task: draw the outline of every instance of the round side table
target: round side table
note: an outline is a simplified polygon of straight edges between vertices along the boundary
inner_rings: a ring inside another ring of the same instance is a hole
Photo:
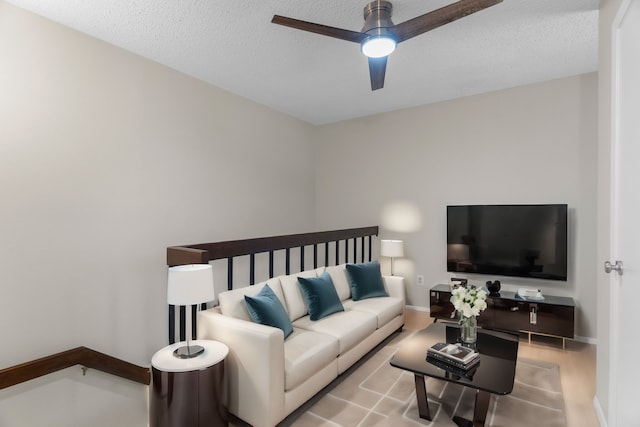
[[[204,348],[204,353],[190,359],[182,359],[173,355],[174,350],[187,344],[183,342],[175,343],[160,350],[152,357],[152,379],[150,389],[150,427],[207,426],[228,426],[228,415],[226,405],[224,362],[229,350],[225,344],[216,341],[202,340],[192,340],[189,345],[198,345]]]

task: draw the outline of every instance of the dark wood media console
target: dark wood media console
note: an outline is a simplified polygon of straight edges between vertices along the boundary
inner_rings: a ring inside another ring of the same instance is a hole
[[[496,296],[488,296],[487,301],[488,308],[478,317],[478,324],[483,327],[502,330],[517,331],[528,333],[530,342],[531,334],[546,335],[561,338],[563,347],[565,347],[565,339],[574,339],[574,324],[575,304],[573,298],[545,295],[542,301],[525,300],[517,296],[515,292],[502,291]],[[436,319],[455,320],[455,309],[450,301],[451,295],[451,289],[449,285],[439,284],[430,289],[430,316]]]

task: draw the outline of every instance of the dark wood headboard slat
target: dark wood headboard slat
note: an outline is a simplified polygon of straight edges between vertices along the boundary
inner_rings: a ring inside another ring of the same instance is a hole
[[[345,242],[345,261],[348,262],[349,262],[349,239],[346,239]],[[354,261],[355,263],[355,260]]]
[[[227,276],[228,290],[232,290],[233,278],[233,257],[229,257],[228,260],[228,272]]]
[[[255,283],[255,254],[250,254],[250,278],[249,283],[250,285],[254,285]]]
[[[314,244],[313,249],[313,263],[314,269],[317,269],[318,267],[318,244]]]
[[[180,324],[180,331],[179,329],[180,337],[180,341],[185,341],[186,339],[186,306],[179,306]]]
[[[274,251],[272,250],[273,251],[269,251],[269,277],[270,279],[274,277]]]
[[[290,248],[286,248],[285,253],[286,253],[285,260],[285,274],[289,275],[290,273]]]
[[[327,242],[325,245],[325,260],[328,260],[329,258],[329,245]]]

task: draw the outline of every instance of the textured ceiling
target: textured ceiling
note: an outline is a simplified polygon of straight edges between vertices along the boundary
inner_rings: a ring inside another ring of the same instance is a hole
[[[190,0],[6,0],[13,4],[242,96],[313,124],[322,124],[537,82],[595,71],[597,66],[599,0],[509,0],[404,42],[389,58],[384,89],[371,92],[367,62],[357,44],[271,24],[270,19],[276,14],[357,31],[363,26],[363,8],[368,0],[280,0]],[[392,21],[399,23],[453,2],[449,0],[395,0]]]

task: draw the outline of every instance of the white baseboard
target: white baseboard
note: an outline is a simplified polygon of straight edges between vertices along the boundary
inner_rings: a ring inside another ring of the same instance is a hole
[[[576,336],[575,335],[574,340],[579,342],[586,343],[590,344],[597,345],[597,338],[590,337]]]
[[[597,397],[598,396],[594,396],[593,403],[600,427],[607,427],[608,425],[603,412],[599,401]]]

